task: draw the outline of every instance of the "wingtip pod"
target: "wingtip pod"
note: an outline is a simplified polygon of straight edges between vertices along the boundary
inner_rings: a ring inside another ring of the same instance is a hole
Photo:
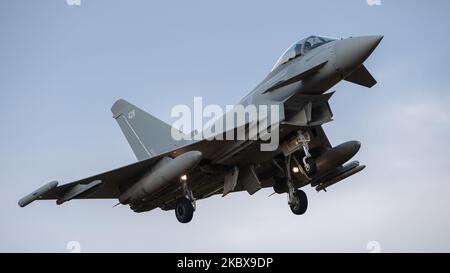
[[[41,196],[47,193],[58,186],[58,182],[57,181],[53,181],[43,186],[36,190],[32,193],[24,197],[18,201],[18,205],[21,207],[24,207],[31,203],[37,199]]]

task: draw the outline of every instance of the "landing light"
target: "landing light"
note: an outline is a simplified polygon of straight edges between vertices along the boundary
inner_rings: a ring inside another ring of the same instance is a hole
[[[299,167],[295,166],[294,166],[292,170],[293,173],[299,173],[300,171]]]
[[[181,176],[180,179],[181,181],[186,182],[188,178],[186,174],[185,174]]]

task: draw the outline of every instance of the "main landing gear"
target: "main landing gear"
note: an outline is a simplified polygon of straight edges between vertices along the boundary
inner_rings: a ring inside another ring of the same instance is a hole
[[[184,197],[181,198],[177,200],[175,209],[175,213],[177,218],[180,223],[187,223],[191,221],[193,217],[194,212],[196,208],[194,196],[187,183],[187,177],[183,175],[180,179],[180,183],[181,183],[184,194]]]

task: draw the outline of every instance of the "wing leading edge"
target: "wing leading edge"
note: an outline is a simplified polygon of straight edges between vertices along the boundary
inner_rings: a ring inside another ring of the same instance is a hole
[[[19,201],[19,205],[23,207],[35,200],[57,200],[57,204],[61,204],[72,199],[113,199],[118,198],[121,192],[121,187],[129,183],[134,181],[147,170],[151,168],[156,162],[165,155],[161,155],[149,159],[132,164],[116,169],[66,184],[58,186],[56,181],[52,182],[37,190],[31,194],[23,198]]]

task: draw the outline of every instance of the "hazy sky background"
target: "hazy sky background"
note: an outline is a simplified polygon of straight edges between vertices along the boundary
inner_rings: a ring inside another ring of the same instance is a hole
[[[344,251],[366,252],[367,242],[378,241],[383,251],[450,251],[450,113],[450,81],[448,65],[450,57],[450,1],[383,0],[381,6],[369,6],[365,0],[329,1],[142,1],[81,0],[81,6],[68,6],[64,0],[26,1],[0,1],[0,124],[0,184],[2,196],[0,202],[0,251],[46,251],[67,252],[66,245],[69,241],[79,241],[84,252],[115,251],[171,252],[176,251],[273,251],[277,252]],[[17,200],[50,180],[69,182],[131,163],[136,159],[109,110],[115,99],[124,98],[166,121],[171,121],[170,110],[176,104],[193,104],[193,96],[203,96],[204,103],[233,104],[243,97],[265,77],[281,53],[293,42],[311,34],[339,37],[380,34],[386,37],[365,65],[380,83],[371,90],[345,82],[335,86],[337,92],[331,101],[335,121],[324,127],[333,145],[350,140],[359,140],[364,144],[356,159],[369,166],[363,172],[333,187],[326,193],[316,193],[313,188],[306,188],[310,204],[308,214],[299,217],[291,214],[285,195],[266,197],[273,192],[267,188],[252,196],[242,193],[200,201],[192,223],[186,225],[178,224],[174,213],[158,210],[136,215],[126,206],[112,207],[117,200],[72,201],[57,207],[53,201],[36,202],[23,209],[18,207]]]

